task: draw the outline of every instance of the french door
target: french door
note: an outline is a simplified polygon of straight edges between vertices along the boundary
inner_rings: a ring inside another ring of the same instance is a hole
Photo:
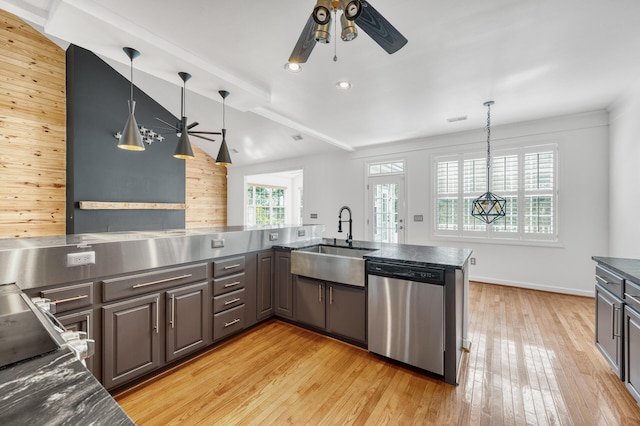
[[[377,242],[396,243],[405,243],[405,191],[404,186],[405,180],[404,175],[390,175],[388,176],[377,176],[368,178],[368,207],[367,230],[369,239]]]

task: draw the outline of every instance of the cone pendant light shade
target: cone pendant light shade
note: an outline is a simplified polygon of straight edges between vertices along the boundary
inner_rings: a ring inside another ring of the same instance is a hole
[[[182,125],[181,129],[183,129],[180,136],[177,147],[173,155],[174,158],[183,159],[191,159],[195,158],[192,149],[191,144],[188,137],[187,124],[186,125],[187,119],[183,115],[182,120]]]
[[[222,135],[223,137],[220,149],[216,159],[216,164],[219,165],[227,166],[232,164],[226,141],[226,129],[222,128]]]
[[[130,59],[131,63],[130,97],[129,104],[129,115],[122,132],[122,135],[118,144],[118,148],[134,151],[144,151],[145,149],[135,116],[134,117],[135,106],[135,102],[133,99],[133,59],[141,54],[136,50],[125,46],[124,51]]]
[[[231,165],[232,163],[227,144],[226,139],[225,111],[225,100],[229,94],[229,92],[224,90],[220,90],[219,93],[223,100],[223,119],[222,138],[222,142],[216,160],[216,165],[220,165],[227,166]]]

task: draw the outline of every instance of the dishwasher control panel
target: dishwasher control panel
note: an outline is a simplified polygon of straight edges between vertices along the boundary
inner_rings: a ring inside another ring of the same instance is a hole
[[[414,281],[438,284],[444,284],[444,269],[440,268],[423,266],[394,263],[368,261],[366,269],[368,274],[404,279]]]

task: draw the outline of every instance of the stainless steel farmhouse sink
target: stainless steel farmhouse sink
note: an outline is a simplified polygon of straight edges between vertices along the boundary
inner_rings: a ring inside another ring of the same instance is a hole
[[[363,257],[366,253],[373,251],[374,249],[339,247],[327,245],[316,245],[302,249],[291,251],[291,272],[294,274],[339,283],[361,286],[365,286],[365,261]]]

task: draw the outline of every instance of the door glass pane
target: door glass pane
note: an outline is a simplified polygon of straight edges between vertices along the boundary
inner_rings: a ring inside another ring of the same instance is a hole
[[[372,188],[373,192],[373,207],[374,211],[373,218],[373,235],[374,241],[379,242],[398,243],[398,184],[385,183],[383,184],[374,184]]]

